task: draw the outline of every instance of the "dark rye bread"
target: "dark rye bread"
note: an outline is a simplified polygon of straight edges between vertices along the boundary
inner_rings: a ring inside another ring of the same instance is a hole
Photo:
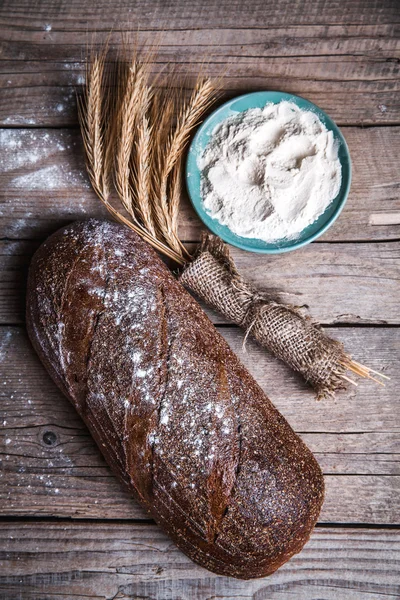
[[[89,220],[75,223],[55,233],[37,251],[30,267],[27,302],[27,324],[32,343],[53,379],[77,409],[111,467],[155,520],[190,558],[216,573],[247,579],[270,574],[301,549],[307,540],[320,512],[324,487],[321,471],[313,455],[270,402],[195,301],[174,278],[152,249],[135,234],[121,226],[104,221]]]

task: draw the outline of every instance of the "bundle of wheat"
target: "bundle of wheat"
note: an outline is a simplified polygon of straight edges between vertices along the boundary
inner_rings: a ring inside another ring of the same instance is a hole
[[[168,85],[156,85],[150,82],[150,54],[140,61],[136,52],[130,62],[121,58],[106,68],[107,50],[90,55],[87,65],[86,82],[82,94],[78,96],[79,117],[86,156],[87,171],[96,194],[115,218],[135,231],[160,252],[182,265],[191,260],[190,256],[179,239],[177,230],[181,191],[181,159],[191,132],[217,96],[217,87],[207,78],[199,77],[188,101],[183,103],[180,93]],[[114,207],[111,201],[113,188],[125,210],[126,216]]]

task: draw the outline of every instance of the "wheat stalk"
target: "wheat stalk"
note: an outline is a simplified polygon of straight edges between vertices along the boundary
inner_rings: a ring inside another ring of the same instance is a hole
[[[154,145],[159,150],[155,162],[157,167],[153,181],[153,187],[159,214],[155,215],[158,221],[163,223],[164,240],[176,251],[184,256],[188,255],[178,236],[178,221],[181,193],[181,173],[180,162],[191,132],[215,98],[216,89],[211,80],[199,77],[189,101],[180,103],[180,95],[168,87],[166,96],[160,104],[162,108],[161,116],[158,120]],[[175,111],[177,115],[176,124],[173,128],[173,119]]]
[[[174,167],[171,174],[170,179],[169,192],[170,206],[174,206],[174,210],[170,211],[172,230],[177,236],[178,228],[178,224],[179,210],[180,200],[182,192],[181,186],[182,180],[182,164],[179,160]]]
[[[86,162],[88,174],[93,187],[98,195],[108,196],[107,174],[105,169],[104,152],[103,99],[104,60],[105,60],[104,54],[99,55],[95,55],[88,65],[86,76],[87,83],[84,94],[78,98],[78,109],[81,126],[82,136],[86,154]]]
[[[154,96],[151,109],[151,117],[153,125],[151,142],[152,150],[151,189],[153,204],[152,202],[154,220],[167,243],[176,247],[176,237],[173,232],[172,220],[170,217],[167,204],[164,197],[160,194],[161,184],[161,176],[165,159],[165,151],[170,133],[173,129],[174,123],[174,116],[176,104],[176,94],[167,84],[164,88],[158,89]]]
[[[115,187],[120,199],[128,213],[139,223],[137,212],[133,203],[133,196],[130,184],[130,168],[131,158],[135,137],[138,116],[143,113],[144,108],[143,104],[146,100],[146,95],[144,91],[146,87],[147,74],[144,68],[138,65],[135,60],[129,66],[126,78],[122,80],[124,88],[121,92],[122,100],[121,105],[116,111],[117,135],[117,143],[115,161]]]
[[[153,219],[151,203],[151,161],[152,157],[151,144],[151,136],[152,128],[150,124],[148,116],[145,112],[141,116],[138,123],[138,134],[136,144],[135,161],[133,161],[131,175],[131,190],[135,197],[138,212],[145,227],[152,235],[156,235]]]
[[[174,203],[170,198],[168,203],[168,179],[175,166],[181,158],[192,130],[199,122],[203,114],[210,106],[215,98],[215,88],[213,84],[209,79],[199,78],[188,103],[184,103],[179,113],[175,130],[169,137],[165,154],[165,159],[160,180],[160,198],[163,203],[168,204],[169,215],[174,215],[180,207],[176,204],[177,196]]]

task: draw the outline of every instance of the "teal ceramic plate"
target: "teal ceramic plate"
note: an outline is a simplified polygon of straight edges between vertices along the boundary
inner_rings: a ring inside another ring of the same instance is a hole
[[[351,180],[351,163],[347,144],[339,129],[326,113],[315,105],[303,98],[286,93],[278,92],[256,92],[237,97],[222,105],[207,118],[199,128],[190,146],[186,164],[186,179],[188,191],[191,201],[199,217],[210,230],[228,243],[245,250],[262,253],[278,253],[290,251],[308,244],[323,234],[333,223],[340,213],[346,201],[349,191]],[[198,157],[202,155],[216,126],[227,118],[251,108],[262,108],[268,103],[278,103],[283,100],[292,102],[302,109],[314,112],[329,130],[333,132],[334,137],[338,144],[338,154],[342,168],[342,180],[339,193],[326,210],[316,221],[303,230],[301,234],[295,239],[283,239],[276,243],[268,243],[258,239],[241,237],[233,233],[230,229],[211,217],[204,208],[201,196],[200,180],[201,176],[197,163]]]

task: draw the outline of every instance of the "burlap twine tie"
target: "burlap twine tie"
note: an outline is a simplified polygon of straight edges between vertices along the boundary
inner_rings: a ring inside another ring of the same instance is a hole
[[[185,269],[180,277],[181,283],[228,319],[245,329],[247,335],[254,337],[258,342],[304,377],[316,390],[318,399],[334,394],[335,390],[345,387],[340,375],[344,373],[350,357],[346,354],[342,344],[326,335],[323,330],[308,317],[303,315],[296,307],[278,303],[268,294],[255,290],[240,276],[225,244],[216,236],[206,235],[203,240],[196,257]]]

